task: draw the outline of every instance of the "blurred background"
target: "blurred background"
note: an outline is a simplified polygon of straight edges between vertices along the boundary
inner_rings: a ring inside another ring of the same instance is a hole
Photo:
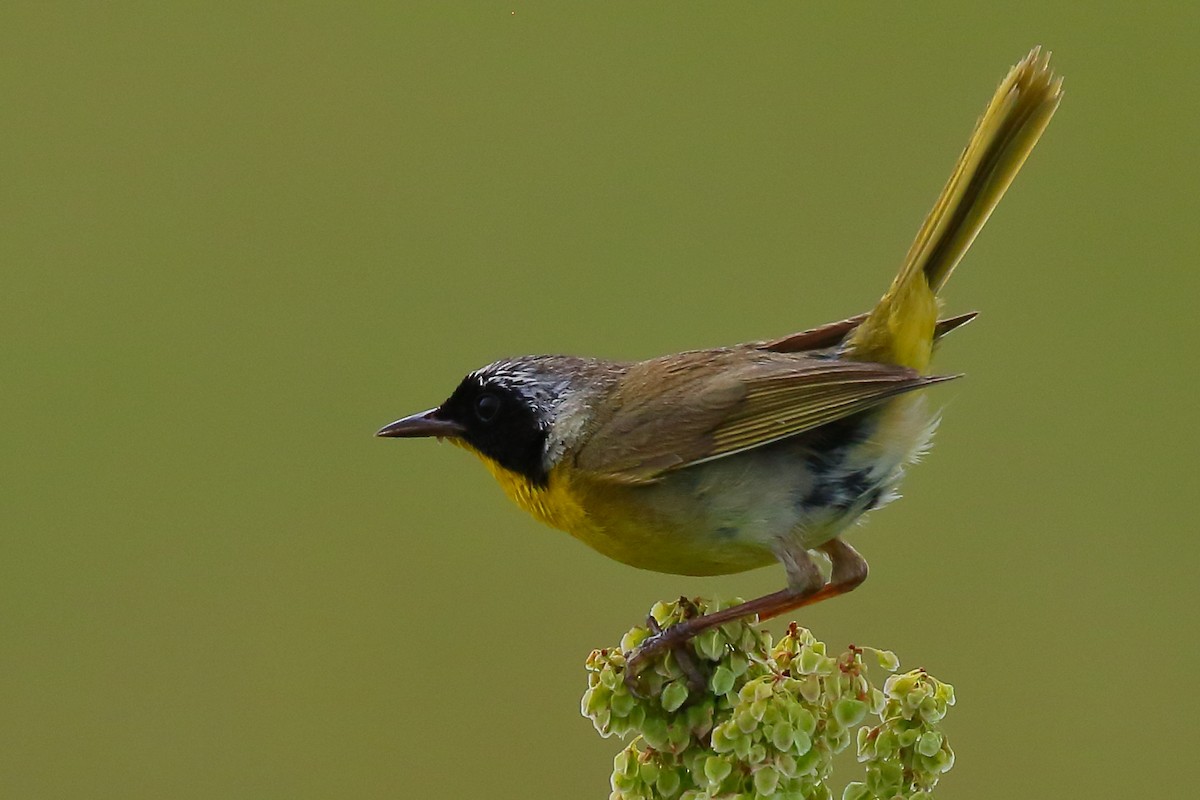
[[[600,740],[578,711],[588,650],[613,643],[658,599],[687,594],[755,596],[783,585],[778,567],[714,580],[655,575],[610,562],[517,511],[472,458],[446,445],[373,439],[378,426],[441,401],[465,372],[503,355],[555,351],[629,358],[784,334],[866,310],[886,287],[996,83],[1036,43],[1052,49],[1067,92],[1056,120],[946,292],[947,311],[981,310],[981,318],[942,347],[937,369],[970,376],[935,393],[947,412],[933,453],[906,481],[905,496],[850,537],[873,566],[865,587],[799,617],[830,645],[876,644],[956,685],[960,702],[947,724],[959,759],[939,798],[1093,797],[1190,787],[1197,653],[1195,478],[1198,98],[1200,11],[1183,4],[788,4],[657,6],[642,4],[5,3],[0,15],[0,253],[0,797],[174,798],[605,797],[616,742]]]

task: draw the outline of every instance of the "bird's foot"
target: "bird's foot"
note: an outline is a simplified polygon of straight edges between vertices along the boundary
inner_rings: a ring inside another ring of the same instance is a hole
[[[666,651],[670,651],[687,681],[690,692],[698,692],[707,685],[708,680],[688,642],[703,629],[695,624],[702,618],[693,604],[682,597],[679,603],[688,615],[688,619],[664,629],[659,624],[653,616],[648,617],[647,625],[652,635],[641,642],[627,658],[624,676],[624,682],[631,694],[641,699],[648,699],[642,692],[638,684],[639,675],[645,668],[649,660]]]

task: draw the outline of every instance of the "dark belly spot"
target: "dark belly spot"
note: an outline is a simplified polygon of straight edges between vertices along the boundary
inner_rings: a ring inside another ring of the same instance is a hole
[[[850,450],[870,438],[876,428],[876,420],[871,411],[853,415],[819,427],[803,435],[808,452],[805,457],[806,465],[810,471],[818,474],[832,472],[841,466]]]
[[[805,456],[805,463],[810,472],[817,473],[827,471],[833,465],[840,461],[841,455],[841,451],[812,451]]]
[[[831,485],[819,479],[810,491],[802,497],[799,504],[802,510],[828,507],[833,499],[833,493]]]
[[[878,502],[882,494],[882,488],[871,481],[869,468],[846,473],[813,472],[813,485],[800,499],[797,504],[797,509],[802,512],[828,508],[846,510],[856,507],[868,509],[873,508]]]
[[[843,450],[866,441],[873,435],[876,427],[876,417],[873,411],[864,411],[818,427],[806,434],[814,450],[819,451]]]
[[[838,493],[842,501],[847,507],[854,504],[865,494],[870,490],[869,477],[869,471],[864,469],[846,474],[841,480]]]
[[[736,526],[720,526],[715,531],[716,537],[724,539],[733,539],[737,537],[740,531],[740,529]]]

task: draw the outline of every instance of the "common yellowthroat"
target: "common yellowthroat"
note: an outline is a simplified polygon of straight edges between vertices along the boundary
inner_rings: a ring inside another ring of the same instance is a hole
[[[442,405],[384,426],[379,437],[442,437],[477,454],[516,504],[546,524],[567,532],[610,558],[647,570],[688,575],[729,574],[781,561],[788,581],[785,589],[672,627],[645,641],[630,663],[629,675],[648,654],[678,644],[705,629],[748,614],[768,618],[854,589],[867,577],[867,562],[839,536],[865,513],[890,501],[906,468],[928,445],[938,419],[919,390],[955,377],[927,374],[937,340],[974,317],[973,313],[939,320],[937,295],[1003,195],[1048,124],[1061,99],[1061,82],[1037,47],[1000,84],[888,291],[869,313],[781,338],[626,363],[553,354],[502,359],[468,374]],[[812,556],[821,550],[832,563],[827,581]]]

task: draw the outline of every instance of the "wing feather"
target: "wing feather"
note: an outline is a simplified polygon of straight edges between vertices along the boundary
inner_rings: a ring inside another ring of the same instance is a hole
[[[651,483],[666,473],[789,438],[876,406],[891,397],[950,378],[921,375],[911,369],[893,365],[734,349],[685,353],[633,365],[614,396],[615,411],[599,424],[575,459],[577,467],[598,476],[622,483]]]
[[[847,335],[866,319],[868,314],[864,313],[850,318],[786,336],[778,339],[757,343],[757,347],[764,350],[779,352],[799,352],[832,348],[840,345]],[[935,331],[935,340],[940,339],[952,331],[970,322],[977,316],[977,312],[970,312],[938,321]]]

